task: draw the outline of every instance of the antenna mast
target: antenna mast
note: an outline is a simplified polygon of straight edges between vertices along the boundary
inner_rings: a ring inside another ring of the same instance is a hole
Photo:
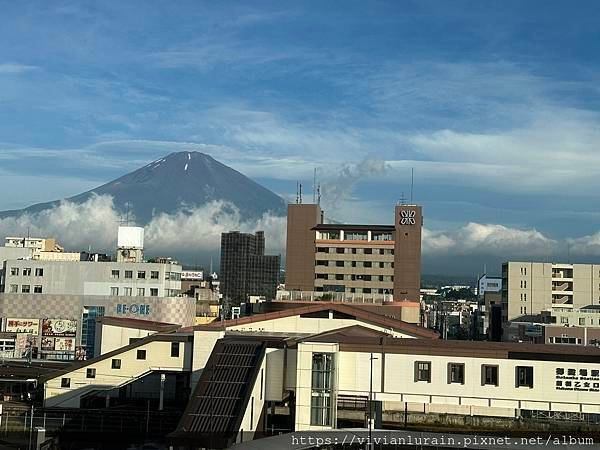
[[[313,179],[313,203],[314,205],[317,201],[317,169],[315,166],[314,170]]]
[[[414,178],[414,168],[411,168],[411,177],[410,196],[410,203],[411,205],[414,204],[413,201],[413,196]]]
[[[299,203],[302,204],[302,183],[299,183]]]

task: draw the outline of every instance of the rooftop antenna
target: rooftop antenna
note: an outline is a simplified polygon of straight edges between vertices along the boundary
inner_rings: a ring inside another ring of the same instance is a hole
[[[414,168],[411,168],[411,177],[410,196],[410,203],[412,206],[413,202],[413,196],[414,178]]]
[[[299,183],[299,203],[302,204],[302,183]]]
[[[401,196],[398,202],[399,205],[405,205],[406,203],[406,199],[404,195],[404,191],[403,193],[402,191]]]
[[[315,166],[314,170],[313,179],[313,204],[316,204],[317,200],[317,191],[316,193],[317,187],[317,169]]]
[[[299,181],[297,181],[296,192],[296,204],[299,204],[300,203],[299,192]]]
[[[321,188],[320,183],[317,187],[317,205],[321,206],[320,205],[321,201]]]

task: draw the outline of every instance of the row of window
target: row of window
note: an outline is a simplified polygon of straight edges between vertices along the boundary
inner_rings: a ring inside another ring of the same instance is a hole
[[[533,367],[529,366],[516,366],[515,371],[515,387],[524,387],[533,388],[534,379],[533,376]],[[499,365],[484,365],[481,365],[481,386],[486,385],[499,386]],[[465,384],[465,365],[462,363],[448,363],[447,368],[447,383]],[[414,364],[414,382],[431,382],[431,361],[416,361]]]
[[[360,293],[368,294],[375,293],[382,294],[386,294],[393,295],[393,289],[376,288],[371,288],[363,287],[365,288],[356,287],[358,288],[352,287],[347,288],[343,285],[338,287],[340,289],[333,289],[332,286],[316,286],[315,289],[316,292],[340,292],[353,293],[362,294]]]
[[[391,282],[395,281],[393,275],[367,275],[345,274],[333,274],[317,273],[315,275],[315,279],[334,280],[360,281],[370,281]]]
[[[171,357],[179,357],[180,353],[180,342],[171,342]],[[147,351],[144,349],[138,349],[136,353],[136,360],[146,360],[147,356]],[[111,369],[118,370],[122,367],[121,363],[121,359],[111,359]],[[96,377],[96,368],[87,368],[86,373],[86,378],[92,379]],[[66,388],[70,388],[71,378],[61,378],[61,387]]]
[[[358,267],[371,268],[394,268],[394,262],[360,261],[349,261],[339,260],[335,261],[321,260],[316,260],[315,265],[318,266],[324,266],[354,268]]]
[[[32,268],[22,268],[22,270],[19,269],[21,268],[16,267],[12,267],[10,270],[10,274],[13,276],[19,276],[20,272],[23,276],[31,276],[32,274]],[[35,268],[34,274],[38,277],[42,277],[44,273],[44,269],[42,268]]]
[[[31,293],[32,289],[31,285],[21,285],[21,289],[20,292],[23,293]],[[19,293],[19,285],[15,284],[11,284],[9,287],[9,292],[12,293]],[[34,285],[33,288],[33,293],[43,293],[43,287],[40,285]]]
[[[120,296],[120,292],[122,296],[133,296],[133,288],[127,287],[123,287],[121,291],[119,287],[110,287],[110,296]],[[150,288],[149,291],[151,297],[157,297],[159,294],[159,288]],[[144,297],[146,294],[146,288],[137,288],[136,292],[137,292],[136,296]]]
[[[119,279],[121,272],[120,270],[111,270],[111,279]],[[124,279],[133,279],[133,270],[124,270]],[[136,274],[137,279],[146,279],[146,271],[139,270]],[[159,271],[150,271],[150,279],[159,279]]]
[[[369,254],[390,255],[394,255],[394,249],[381,249],[365,248],[361,248],[327,247],[317,247],[317,253],[342,254]]]

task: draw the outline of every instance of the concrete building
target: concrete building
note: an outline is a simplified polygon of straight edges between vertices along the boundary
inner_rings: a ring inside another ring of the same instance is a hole
[[[220,289],[224,298],[229,300],[235,305],[246,302],[249,296],[263,296],[270,300],[275,299],[280,269],[280,256],[265,255],[265,245],[264,232],[258,231],[254,234],[235,232],[223,233],[221,238]]]
[[[310,298],[315,291],[321,298],[340,297],[348,301],[379,303],[390,301],[420,301],[420,272],[422,215],[421,207],[416,205],[396,205],[393,225],[366,225],[326,224],[319,205],[309,204],[289,204],[288,210],[285,290],[295,293],[290,300],[295,300],[299,297]]]
[[[502,324],[501,320],[502,300],[502,278],[484,275],[479,278],[477,288],[477,295],[479,307],[478,322],[478,331],[475,339],[479,340],[485,337],[489,340],[496,341],[500,341],[502,337]]]
[[[79,261],[48,261],[28,259],[11,259],[3,262],[0,274],[0,316],[3,321],[3,331],[16,331],[15,357],[21,357],[28,348],[41,358],[54,359],[73,359],[79,354],[89,357],[95,355],[95,319],[104,315],[120,317],[140,318],[152,321],[192,325],[195,317],[195,302],[193,298],[181,297],[181,266],[177,264]],[[44,328],[44,324],[60,326],[60,331]]]
[[[14,248],[18,247],[23,248],[31,248],[35,254],[43,252],[63,252],[64,248],[53,238],[18,237],[5,237],[5,247],[10,247]]]
[[[539,314],[543,311],[567,311],[600,304],[600,265],[584,264],[568,264],[521,262],[506,262],[502,268],[502,319],[503,323],[517,319],[522,316]]]

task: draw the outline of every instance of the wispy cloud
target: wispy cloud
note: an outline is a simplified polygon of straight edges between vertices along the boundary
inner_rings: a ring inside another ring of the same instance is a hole
[[[11,75],[20,74],[36,70],[39,68],[32,65],[27,65],[15,63],[0,63],[0,75],[5,74]]]

